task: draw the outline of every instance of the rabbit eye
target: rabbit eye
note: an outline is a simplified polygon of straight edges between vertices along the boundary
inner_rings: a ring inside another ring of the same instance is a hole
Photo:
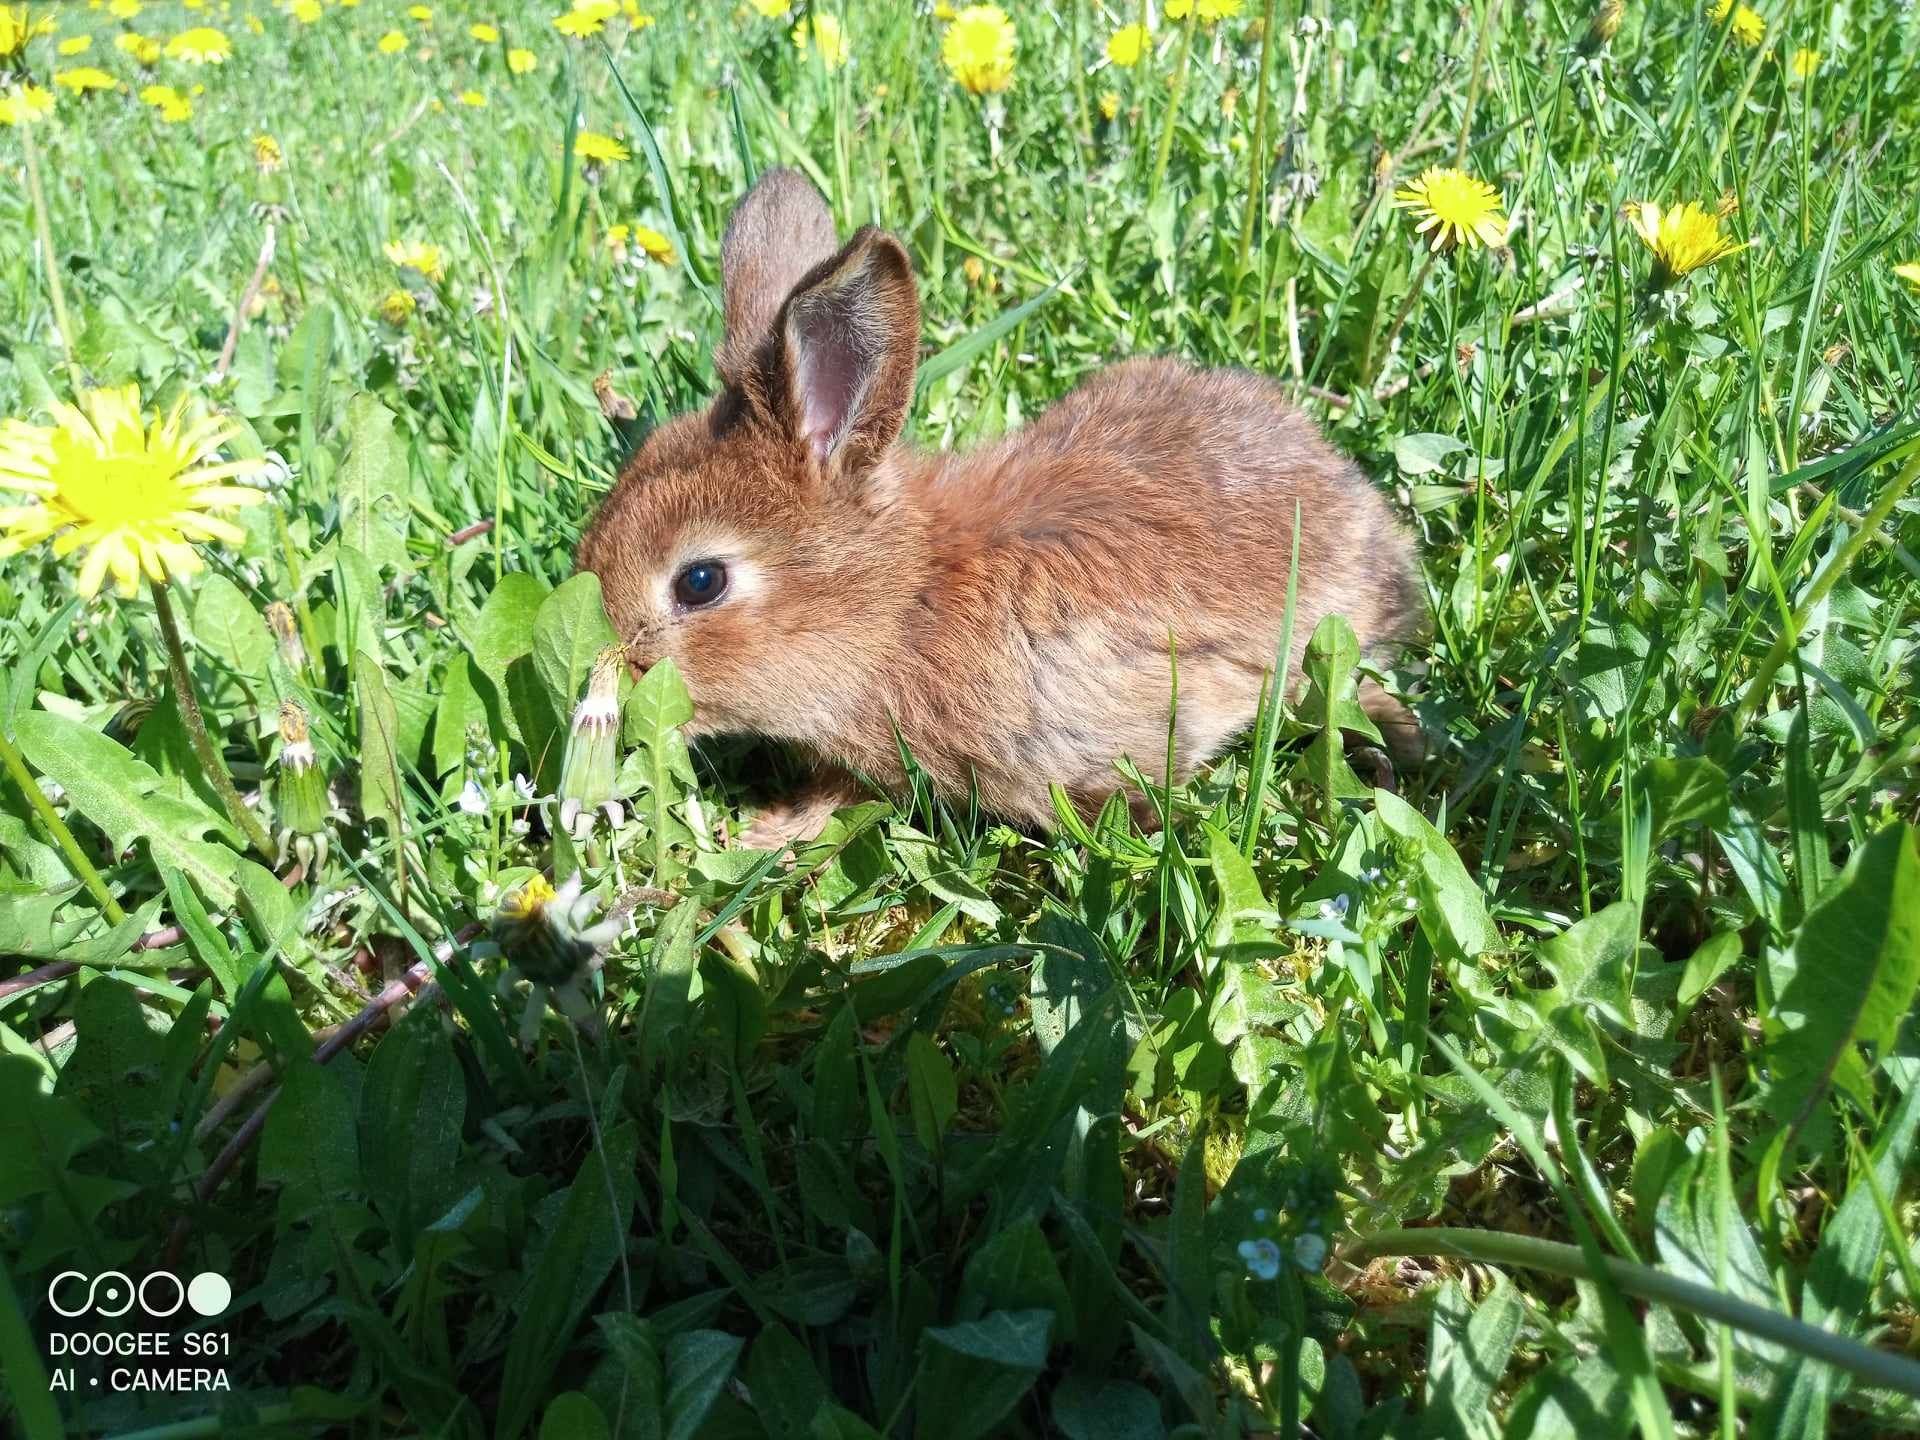
[[[725,565],[715,560],[702,560],[688,565],[681,570],[674,581],[673,590],[676,601],[687,609],[701,607],[717,601],[726,591],[728,579]]]

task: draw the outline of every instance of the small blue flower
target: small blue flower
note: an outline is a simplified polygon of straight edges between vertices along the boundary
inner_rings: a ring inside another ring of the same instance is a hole
[[[1328,1247],[1326,1240],[1318,1234],[1304,1233],[1296,1238],[1293,1245],[1293,1258],[1296,1265],[1307,1272],[1318,1272],[1322,1267],[1327,1257]]]
[[[1264,1224],[1270,1219],[1271,1213],[1268,1209],[1262,1207],[1254,1209],[1252,1217],[1256,1223]]]
[[[1349,898],[1344,892],[1320,903],[1319,911],[1321,918],[1329,921],[1344,920],[1349,910],[1350,904]]]
[[[1274,1280],[1279,1274],[1282,1257],[1279,1247],[1271,1239],[1259,1238],[1240,1242],[1236,1250],[1245,1263],[1250,1274],[1261,1280]]]

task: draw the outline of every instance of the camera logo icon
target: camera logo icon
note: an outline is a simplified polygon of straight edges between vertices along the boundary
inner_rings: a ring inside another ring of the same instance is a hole
[[[168,1271],[153,1271],[137,1282],[121,1271],[109,1270],[91,1278],[83,1272],[70,1270],[57,1273],[49,1283],[46,1299],[55,1313],[70,1319],[88,1315],[111,1319],[126,1315],[138,1304],[143,1314],[153,1318],[169,1318],[185,1307],[205,1318],[222,1315],[232,1300],[231,1286],[225,1277],[215,1272],[201,1272],[185,1283]]]

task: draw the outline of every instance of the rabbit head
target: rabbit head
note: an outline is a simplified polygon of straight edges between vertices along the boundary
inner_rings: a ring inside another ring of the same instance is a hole
[[[724,337],[716,361],[723,388],[706,411],[677,418],[656,430],[632,458],[580,543],[577,563],[600,578],[607,613],[637,673],[667,657],[675,662],[693,698],[695,733],[747,732],[803,741],[831,728],[834,695],[862,684],[881,653],[875,617],[896,604],[903,566],[887,525],[902,462],[896,447],[911,397],[918,345],[918,301],[910,261],[897,240],[865,228],[840,247],[825,201],[799,173],[779,168],[766,174],[736,207],[723,237]]]

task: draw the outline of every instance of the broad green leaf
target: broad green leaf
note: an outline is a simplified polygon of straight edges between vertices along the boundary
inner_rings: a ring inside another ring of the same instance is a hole
[[[1051,1418],[1065,1440],[1162,1440],[1167,1433],[1157,1401],[1149,1390],[1123,1379],[1099,1379],[1076,1371],[1064,1377],[1051,1396]]]
[[[377,571],[369,558],[357,549],[342,544],[336,551],[334,573],[336,603],[334,643],[337,651],[350,668],[358,667],[356,657],[362,653],[377,657],[384,656],[385,602]]]
[[[962,1319],[975,1319],[993,1310],[1040,1310],[1050,1312],[1060,1321],[1070,1323],[1072,1303],[1050,1245],[1036,1218],[1027,1214],[999,1232],[974,1251],[964,1270],[955,1314]],[[1065,1342],[1074,1338],[1064,1323],[1060,1337]]]
[[[746,1381],[754,1409],[771,1440],[808,1440],[816,1416],[831,1397],[808,1352],[786,1328],[776,1323],[765,1326],[751,1345],[746,1368]]]
[[[501,1365],[501,1393],[494,1434],[502,1440],[517,1435],[536,1410],[557,1362],[569,1347],[575,1328],[623,1253],[636,1195],[637,1134],[631,1122],[624,1122],[605,1133],[603,1146],[588,1151],[537,1253],[529,1256],[525,1274],[529,1281],[516,1305],[519,1315]]]
[[[1778,996],[1770,1019],[1767,1058],[1773,1081],[1766,1095],[1767,1111],[1796,1129],[1811,1112],[1843,1064],[1857,1063],[1857,1046],[1866,1045],[1883,1055],[1891,1044],[1920,984],[1920,830],[1894,823],[1859,847],[1821,900],[1805,917],[1792,947],[1792,975]]]
[[[921,1394],[933,1397],[966,1397],[963,1404],[922,1404],[917,1411],[915,1434],[921,1440],[972,1440],[999,1432],[996,1427],[1031,1388],[1047,1362],[1054,1316],[1043,1310],[1001,1311],[976,1320],[924,1330],[921,1339],[924,1368]]]
[[[661,1064],[683,1044],[697,957],[695,938],[699,926],[698,905],[690,899],[683,899],[663,916],[653,942],[652,967],[640,1016],[640,1042],[642,1063],[649,1066]]]
[[[1413,475],[1427,474],[1440,469],[1448,458],[1469,448],[1464,442],[1452,436],[1429,432],[1417,432],[1399,436],[1393,444],[1396,463],[1402,474]]]
[[[465,765],[470,747],[476,737],[486,738],[488,729],[486,708],[475,686],[472,663],[466,654],[455,654],[449,661],[441,679],[440,693],[434,716],[432,756],[433,778],[437,781],[459,770]]]
[[[282,1185],[282,1216],[314,1216],[336,1198],[359,1189],[362,1184],[351,1099],[341,1072],[301,1059],[288,1068],[278,1099],[269,1113],[260,1149],[261,1181]]]
[[[1470,1440],[1499,1433],[1489,1402],[1506,1369],[1526,1313],[1522,1300],[1503,1276],[1496,1275],[1493,1289],[1479,1306],[1472,1308],[1458,1283],[1450,1280],[1441,1285],[1434,1307],[1427,1361],[1427,1387],[1421,1434],[1429,1440]]]
[[[411,487],[405,447],[394,427],[394,416],[378,398],[364,392],[351,397],[347,404],[348,451],[335,477],[340,506],[340,536],[342,548],[360,552],[379,570],[390,566],[404,572],[410,568],[406,546],[409,512],[406,497]]]
[[[1719,765],[1705,756],[1655,757],[1641,771],[1642,782],[1652,797],[1655,840],[1662,839],[1685,826],[1702,823],[1711,828],[1725,826],[1729,817],[1729,780]]]
[[[691,834],[670,808],[682,800],[684,790],[697,784],[681,726],[693,718],[693,706],[677,669],[669,659],[652,666],[629,693],[623,708],[623,728],[627,741],[644,747],[642,762],[645,795],[640,802],[650,826],[654,885],[667,885],[682,869],[672,850],[691,840]]]
[[[192,617],[194,638],[198,646],[243,677],[257,685],[266,683],[276,646],[263,618],[235,583],[216,571],[199,581]]]
[[[465,1077],[437,1015],[416,1006],[381,1040],[368,1064],[361,1089],[357,1129],[361,1164],[373,1202],[391,1217],[403,1249],[411,1250],[413,1233],[442,1213],[455,1197],[459,1183],[456,1171],[467,1099]]]
[[[1527,998],[1561,1041],[1563,1051],[1590,1083],[1605,1085],[1608,1076],[1596,1026],[1600,1023],[1631,1029],[1631,996],[1639,943],[1640,907],[1631,901],[1617,901],[1540,945],[1536,956],[1556,982],[1550,988],[1533,991]]]
[[[509,702],[508,668],[532,650],[534,621],[549,588],[540,578],[523,571],[513,571],[500,578],[483,605],[464,638],[480,675],[486,680],[512,737],[519,738],[519,730]]]
[[[224,845],[205,841],[206,832],[227,833],[224,820],[198,801],[162,793],[163,778],[117,743],[83,724],[52,713],[35,712],[18,717],[15,736],[31,765],[61,785],[70,804],[105,833],[116,852],[145,839],[155,863],[183,871],[214,904],[225,906],[234,900],[236,854]]]
[[[1695,950],[1686,963],[1677,995],[1678,1003],[1683,1007],[1689,1007],[1743,957],[1743,942],[1739,931],[1729,930],[1713,934]]]
[[[600,580],[588,571],[570,577],[544,598],[535,616],[531,656],[558,714],[569,718],[584,693],[596,656],[618,640],[603,611]]]
[[[359,705],[359,731],[360,751],[358,768],[360,808],[365,818],[383,820],[397,833],[404,825],[405,811],[402,764],[396,710],[381,667],[372,654],[362,652],[358,658],[354,683]]]
[[[553,1397],[543,1413],[538,1433],[538,1440],[609,1440],[612,1434],[607,1417],[590,1397],[578,1390],[563,1392]]]
[[[1471,959],[1501,946],[1502,941],[1488,914],[1483,896],[1449,841],[1431,822],[1392,792],[1377,788],[1373,795],[1379,820],[1391,833],[1411,843],[1419,905],[1419,921],[1436,950],[1451,957]]]
[[[924,1032],[916,1030],[909,1035],[906,1050],[908,1090],[915,1135],[928,1154],[938,1154],[943,1150],[945,1132],[957,1111],[957,1082],[952,1065]]]
[[[739,1337],[717,1330],[697,1330],[674,1335],[668,1343],[666,1361],[667,1394],[666,1398],[667,1440],[693,1440],[734,1372],[745,1342]]]

